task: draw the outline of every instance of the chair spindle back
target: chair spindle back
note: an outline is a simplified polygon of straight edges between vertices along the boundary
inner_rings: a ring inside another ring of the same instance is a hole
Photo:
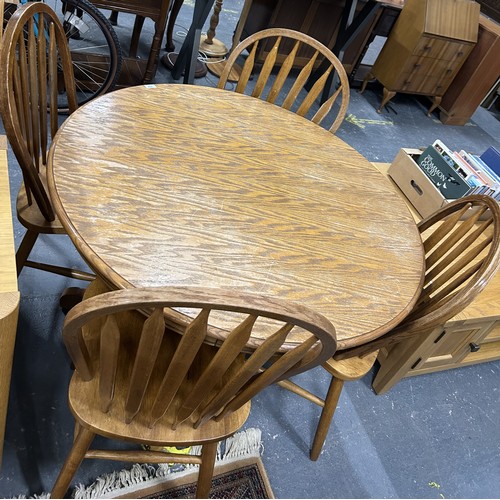
[[[63,28],[57,16],[51,8],[42,2],[29,2],[15,11],[9,20],[4,33],[0,56],[0,108],[5,129],[10,143],[22,170],[29,202],[31,205],[33,196],[46,221],[52,221],[56,218],[44,183],[47,154],[51,141],[58,129],[58,94],[66,92],[71,113],[77,106],[73,69],[67,41]]]
[[[446,205],[418,224],[425,251],[425,272],[423,289],[416,304],[410,313],[400,325],[384,336],[361,347],[349,349],[336,355],[334,359],[342,359],[353,356],[363,355],[417,334],[427,332],[451,319],[471,303],[484,288],[495,274],[500,264],[500,207],[497,201],[490,197],[482,195],[472,195],[455,201]]]
[[[257,55],[261,47],[275,40],[266,56],[256,82],[251,92],[252,97],[262,98],[271,103],[275,103],[288,110],[294,110],[299,116],[306,116],[322,94],[326,86],[336,73],[339,79],[339,85],[319,107],[310,120],[320,125],[328,115],[338,100],[339,109],[336,117],[329,130],[333,133],[338,129],[345,115],[349,100],[349,84],[345,70],[338,58],[324,45],[307,35],[293,30],[281,28],[271,28],[253,34],[240,43],[230,55],[219,81],[218,88],[225,88],[229,74],[237,59],[245,49],[250,50],[235,88],[237,93],[245,93],[255,69]],[[313,51],[308,61],[302,68],[289,89],[287,81],[298,64],[298,56],[302,47],[310,47]],[[308,92],[304,89],[317,65],[321,61],[328,63]],[[272,73],[279,66],[279,70],[273,81]],[[287,49],[291,44],[291,50]],[[280,55],[286,52],[286,56]]]
[[[87,299],[73,308],[67,315],[63,331],[64,341],[78,373],[83,380],[90,381],[99,376],[99,394],[101,411],[108,412],[113,405],[123,405],[123,421],[130,423],[137,417],[151,428],[160,420],[175,429],[179,424],[187,421],[195,428],[212,418],[218,420],[238,409],[269,384],[321,364],[334,354],[336,344],[334,327],[326,318],[308,308],[289,302],[252,295],[247,295],[210,289],[187,289],[175,288],[133,289],[110,292]],[[235,316],[235,326],[217,346],[203,343],[209,334],[209,320],[212,310]],[[181,335],[165,329],[164,309],[176,307],[200,310]],[[273,319],[277,329],[255,349],[246,347],[250,336],[256,333],[259,317]],[[306,340],[286,352],[279,352],[288,335],[295,328],[303,328],[312,334]],[[122,315],[138,309],[152,311],[136,333],[125,332],[132,323]],[[120,370],[125,370],[126,376],[120,376]],[[126,387],[117,387],[124,380]]]

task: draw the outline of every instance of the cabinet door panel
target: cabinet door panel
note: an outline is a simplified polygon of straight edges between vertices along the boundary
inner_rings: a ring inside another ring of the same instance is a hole
[[[417,371],[421,369],[424,370],[437,367],[456,364],[460,362],[465,356],[471,352],[471,346],[481,335],[481,333],[484,329],[484,323],[482,324],[465,325],[446,328],[434,341],[435,346],[431,353],[423,363],[419,365]]]

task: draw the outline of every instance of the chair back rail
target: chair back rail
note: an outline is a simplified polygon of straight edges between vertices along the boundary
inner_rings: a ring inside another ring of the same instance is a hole
[[[258,296],[210,289],[167,288],[133,289],[110,292],[90,298],[75,306],[67,315],[63,331],[64,342],[80,377],[89,382],[98,377],[100,407],[102,412],[107,413],[113,404],[124,404],[124,422],[131,423],[140,413],[151,428],[168,413],[169,425],[174,430],[182,423],[188,421],[196,428],[211,419],[218,420],[237,410],[267,385],[321,364],[333,355],[336,347],[334,327],[325,317],[303,306],[285,301]],[[234,327],[216,347],[203,343],[209,334],[209,321],[212,310],[234,315]],[[186,308],[200,310],[180,335],[165,329],[165,308]],[[119,314],[137,310],[150,312],[133,342],[120,331]],[[249,349],[247,344],[261,317],[273,319],[274,332],[270,332],[256,349]],[[303,328],[312,334],[305,341],[283,354],[278,351],[293,328]],[[118,375],[126,358],[132,360],[125,377]],[[118,394],[126,394],[124,402],[116,401]],[[99,344],[98,354],[92,353],[95,343]],[[126,383],[127,387],[117,387]]]
[[[481,195],[471,195],[448,204],[418,224],[425,251],[425,274],[422,292],[413,309],[400,325],[382,337],[358,347],[336,353],[335,359],[344,359],[354,356],[361,356],[400,341],[411,336],[428,332],[439,325],[443,325],[470,304],[484,288],[495,274],[500,264],[500,207],[497,201],[490,197]]]
[[[55,215],[44,183],[47,152],[51,141],[58,129],[58,94],[64,91],[68,96],[70,111],[74,111],[77,106],[73,71],[69,49],[62,25],[53,10],[42,2],[29,2],[15,11],[7,24],[0,53],[0,109],[5,129],[10,143],[22,170],[29,203],[35,201],[47,222],[55,220]]]
[[[333,133],[338,129],[346,113],[349,100],[349,85],[347,75],[343,66],[336,56],[325,46],[308,35],[293,30],[282,28],[270,28],[253,34],[240,43],[231,53],[229,57],[219,80],[218,87],[222,89],[226,88],[229,75],[234,65],[244,50],[249,50],[249,54],[246,58],[235,91],[239,93],[245,93],[249,87],[249,83],[256,69],[256,59],[259,48],[270,40],[274,40],[272,47],[267,54],[258,75],[257,80],[251,91],[251,96],[264,99],[271,103],[275,103],[288,110],[294,109],[301,116],[306,116],[312,108],[333,76],[337,73],[339,84],[335,91],[321,104],[310,120],[320,125],[330,113],[339,98],[339,109],[335,119],[329,129]],[[303,46],[308,46],[313,49],[313,53],[307,63],[297,75],[290,89],[286,91],[286,84],[289,80],[295,67],[299,50]],[[324,60],[328,61],[326,68],[312,85],[308,92],[306,88],[317,62]],[[280,50],[285,51],[284,47],[289,45],[292,40],[292,48],[281,63],[279,58]],[[279,70],[273,80],[273,75],[279,66]]]

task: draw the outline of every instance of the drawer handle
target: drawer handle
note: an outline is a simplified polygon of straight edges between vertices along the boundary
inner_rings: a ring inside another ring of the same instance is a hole
[[[421,64],[414,64],[414,68],[420,68],[421,66]]]
[[[417,183],[413,180],[412,179],[410,183],[414,190],[421,196],[423,195],[423,191]]]
[[[438,343],[444,336],[446,332],[444,329],[440,334],[435,340],[434,343]]]
[[[457,53],[458,58],[459,57],[462,57],[464,54],[465,53],[461,51]]]
[[[425,46],[423,50],[427,51],[432,49],[432,46]]]
[[[472,342],[469,345],[471,353],[472,352],[477,352],[479,351],[481,346],[479,344]]]
[[[415,369],[422,360],[422,358],[418,358],[415,362],[411,367],[410,370],[411,370]]]

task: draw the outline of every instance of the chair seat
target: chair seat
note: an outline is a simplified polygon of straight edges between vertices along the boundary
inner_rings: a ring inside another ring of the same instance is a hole
[[[66,234],[65,230],[56,216],[55,221],[47,221],[43,216],[34,200],[29,204],[24,183],[22,183],[18,193],[16,204],[17,217],[21,224],[28,229],[43,234]]]
[[[379,351],[377,351],[370,353],[363,357],[354,357],[341,360],[329,359],[323,366],[330,374],[339,379],[345,381],[350,381],[357,380],[365,376],[372,368],[376,360]]]
[[[76,372],[71,381],[69,391],[69,406],[76,420],[84,427],[94,432],[107,437],[153,445],[170,445],[175,446],[206,442],[219,441],[233,434],[240,429],[248,417],[250,410],[250,402],[218,422],[210,420],[196,429],[192,427],[193,422],[197,418],[193,417],[184,423],[179,424],[175,431],[171,427],[173,422],[172,411],[168,411],[153,428],[149,428],[147,420],[142,416],[151,412],[146,404],[130,424],[125,423],[125,416],[124,405],[118,406],[114,405],[108,413],[96,414],[94,406],[89,406],[88,400],[98,401],[98,380],[84,383]]]

